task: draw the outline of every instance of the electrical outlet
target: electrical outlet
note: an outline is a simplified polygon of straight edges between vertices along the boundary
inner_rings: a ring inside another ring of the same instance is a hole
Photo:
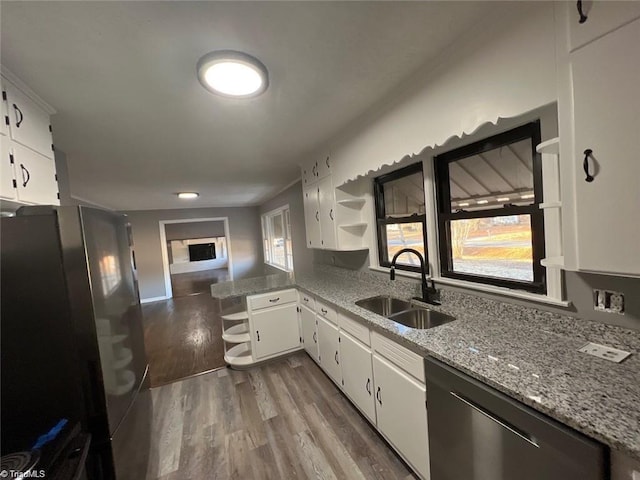
[[[622,292],[618,292],[600,289],[593,289],[594,309],[598,311],[621,314],[624,314],[624,295]]]
[[[584,353],[597,357],[605,359],[616,363],[620,363],[629,356],[632,354],[629,352],[598,344],[594,343],[587,343],[577,351]]]

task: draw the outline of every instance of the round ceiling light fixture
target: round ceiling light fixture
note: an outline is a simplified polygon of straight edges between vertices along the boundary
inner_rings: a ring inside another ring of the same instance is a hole
[[[267,89],[269,82],[267,69],[259,60],[245,53],[231,50],[222,50],[209,53],[200,58],[197,65],[198,78],[202,85],[208,90],[219,95],[232,98],[248,98],[258,96]]]
[[[180,192],[178,193],[177,194],[178,198],[183,199],[194,199],[198,197],[199,195],[199,193],[195,192]]]

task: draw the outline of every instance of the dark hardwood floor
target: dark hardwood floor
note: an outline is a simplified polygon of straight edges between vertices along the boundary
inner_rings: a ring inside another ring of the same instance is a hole
[[[173,294],[174,299],[175,298],[201,294],[205,294],[210,295],[210,285],[217,283],[224,282],[229,280],[229,272],[227,268],[223,268],[196,272],[173,274],[170,276]]]
[[[142,306],[144,322],[145,349],[149,363],[149,374],[152,387],[169,383],[199,373],[221,367],[225,365],[221,326],[218,311],[218,302],[209,295],[203,294],[150,303]]]
[[[416,479],[408,468],[305,353],[297,354],[245,372],[234,371],[226,368],[153,389],[153,414],[152,445],[147,480],[214,479],[218,480],[343,479]]]

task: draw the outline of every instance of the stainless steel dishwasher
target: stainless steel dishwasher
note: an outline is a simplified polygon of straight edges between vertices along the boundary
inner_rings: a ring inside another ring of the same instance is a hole
[[[514,400],[492,388],[434,359],[425,359],[431,480],[604,480],[608,478],[608,450],[605,446]]]

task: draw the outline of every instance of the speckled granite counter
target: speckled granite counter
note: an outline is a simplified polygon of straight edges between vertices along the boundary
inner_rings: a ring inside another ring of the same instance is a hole
[[[250,295],[290,287],[295,287],[293,274],[285,273],[276,274],[259,277],[245,279],[214,284],[211,285],[211,296],[217,299],[225,299],[234,297]]]
[[[313,274],[278,280],[263,280],[265,289],[258,279],[228,288],[236,295],[257,293],[284,287],[297,286],[365,322],[369,327],[386,335],[422,355],[430,355],[472,376],[518,400],[640,461],[640,332],[633,331],[521,306],[503,303],[457,292],[442,291],[442,306],[435,308],[457,317],[457,321],[429,330],[417,330],[406,327],[354,305],[356,300],[383,293],[406,298],[418,293],[419,285],[401,281],[392,282],[366,272],[352,272],[319,268]],[[576,352],[588,340],[634,352],[632,356],[619,365]],[[225,293],[222,283],[212,293],[216,298]]]

